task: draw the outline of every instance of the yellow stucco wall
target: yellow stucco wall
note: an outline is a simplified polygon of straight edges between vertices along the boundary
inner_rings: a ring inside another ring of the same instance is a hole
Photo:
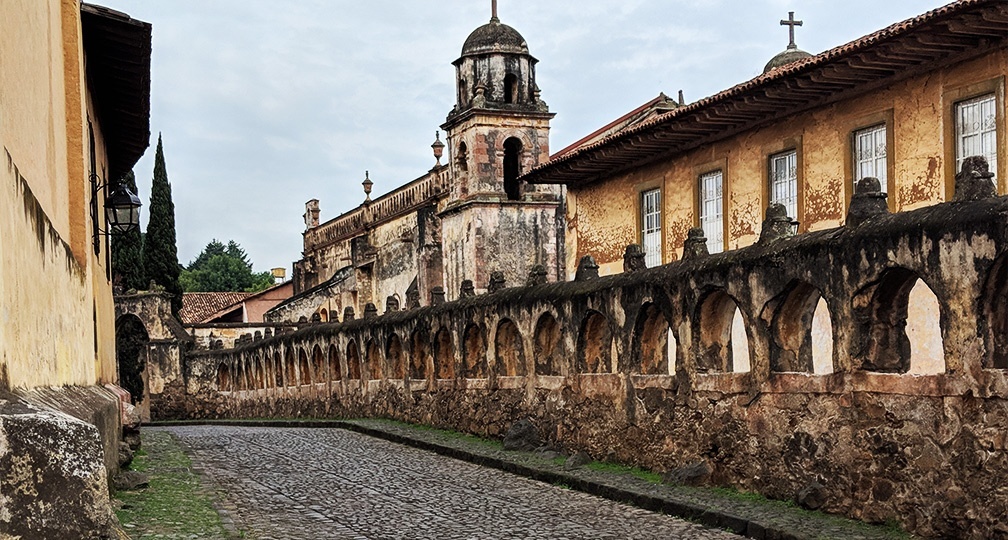
[[[113,304],[105,267],[107,243],[97,256],[91,248],[91,231],[87,118],[95,119],[84,85],[84,61],[81,41],[80,8],[78,1],[42,2],[35,0],[5,0],[0,3],[0,20],[5,21],[0,43],[3,68],[0,72],[0,263],[0,376],[6,370],[10,386],[26,388],[72,384],[83,385],[115,381]],[[99,172],[104,170],[106,162],[100,128],[94,120]]]
[[[955,102],[993,90],[998,96],[998,165],[999,193],[1005,193],[1007,135],[1004,128],[1004,78],[1008,70],[1008,50],[1001,49],[976,59],[910,78],[874,92],[789,117],[648,166],[632,170],[585,187],[571,186],[568,192],[567,271],[571,278],[581,257],[590,254],[597,259],[602,275],[621,272],[625,245],[640,242],[640,193],[644,190],[662,187],[663,263],[679,258],[688,229],[699,225],[697,206],[697,179],[700,174],[721,167],[724,171],[724,214],[726,249],[736,249],[756,242],[767,201],[767,158],[771,154],[792,148],[798,148],[800,231],[809,231],[842,225],[852,188],[851,132],[885,121],[890,131],[889,162],[889,203],[892,211],[908,210],[947,200],[953,183],[951,112]]]

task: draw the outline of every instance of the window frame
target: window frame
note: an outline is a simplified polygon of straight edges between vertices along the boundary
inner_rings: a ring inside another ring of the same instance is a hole
[[[845,178],[845,188],[843,213],[845,221],[856,183],[856,165],[855,160],[856,134],[860,131],[881,125],[885,125],[886,133],[886,173],[887,177],[886,184],[887,204],[891,212],[896,210],[896,194],[900,185],[900,179],[895,176],[895,161],[896,143],[894,135],[895,129],[894,114],[893,109],[889,108],[857,118],[854,122],[848,123],[847,152],[844,168]]]
[[[662,185],[647,184],[639,187],[637,191],[638,236],[641,247],[645,254],[645,261],[648,268],[663,265],[665,260],[664,253],[664,248],[663,205]],[[648,262],[648,254],[646,240],[648,232],[646,228],[647,220],[648,215],[645,210],[645,203],[647,195],[656,193],[658,198],[656,207],[657,221],[657,228],[651,232],[657,232],[657,254],[658,262],[653,265]]]
[[[943,103],[943,132],[945,136],[944,150],[945,156],[945,200],[952,200],[955,190],[955,176],[959,172],[957,167],[958,137],[956,132],[957,120],[957,109],[960,104],[993,93],[995,100],[995,132],[996,142],[995,147],[997,163],[991,172],[995,174],[998,195],[1008,193],[1008,157],[1005,150],[1008,143],[1005,126],[1005,77],[1001,75],[993,78],[945,88],[942,95]]]
[[[767,192],[767,207],[775,202],[773,199],[774,167],[774,160],[779,157],[794,154],[795,167],[794,180],[795,187],[794,191],[795,209],[793,216],[789,210],[789,217],[798,220],[804,226],[802,212],[802,179],[801,170],[802,162],[800,158],[801,153],[798,146],[792,146],[779,151],[767,154],[766,159],[766,181],[764,185]]]
[[[704,230],[705,237],[709,233],[704,226],[704,214],[705,202],[704,181],[705,177],[718,173],[720,176],[720,213],[719,217],[721,242],[716,250],[712,249],[713,245],[708,237],[708,249],[710,253],[719,253],[727,251],[727,237],[725,225],[726,176],[726,168],[722,166],[718,166],[713,168],[707,167],[695,175],[696,180],[697,200],[696,206],[697,226]]]

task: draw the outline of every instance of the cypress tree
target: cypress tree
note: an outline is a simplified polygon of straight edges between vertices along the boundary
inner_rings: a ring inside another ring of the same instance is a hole
[[[142,236],[139,228],[126,234],[116,234],[112,236],[111,247],[113,282],[121,287],[124,291],[132,289],[141,290],[145,289],[147,285],[142,258]],[[135,176],[132,170],[124,175],[121,183],[133,193],[137,193]]]
[[[155,159],[153,182],[150,203],[150,215],[144,243],[143,256],[146,280],[165,288],[166,292],[172,295],[172,310],[176,315],[181,308],[182,292],[179,282],[180,267],[177,254],[174,205],[172,201],[171,192],[165,165],[161,136],[159,136]]]

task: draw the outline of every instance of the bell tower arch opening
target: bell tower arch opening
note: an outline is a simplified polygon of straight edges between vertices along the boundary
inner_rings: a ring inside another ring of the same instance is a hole
[[[518,179],[521,174],[521,163],[522,143],[517,137],[511,137],[504,141],[503,176],[504,181],[503,184],[508,200],[521,200],[521,195],[520,184]]]

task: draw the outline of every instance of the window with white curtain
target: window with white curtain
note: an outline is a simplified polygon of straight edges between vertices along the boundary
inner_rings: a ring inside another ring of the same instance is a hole
[[[723,226],[723,171],[719,169],[699,175],[699,198],[700,224],[707,239],[707,245],[710,253],[720,253],[724,249]]]
[[[887,129],[885,123],[855,131],[853,137],[854,184],[865,177],[875,177],[880,181],[882,193],[887,193]]]
[[[769,162],[770,200],[771,204],[777,203],[782,204],[786,207],[788,216],[797,219],[797,154],[795,149],[770,156]]]
[[[645,262],[648,267],[653,267],[662,264],[661,241],[661,193],[659,188],[642,192],[641,199],[642,244],[645,254]]]

